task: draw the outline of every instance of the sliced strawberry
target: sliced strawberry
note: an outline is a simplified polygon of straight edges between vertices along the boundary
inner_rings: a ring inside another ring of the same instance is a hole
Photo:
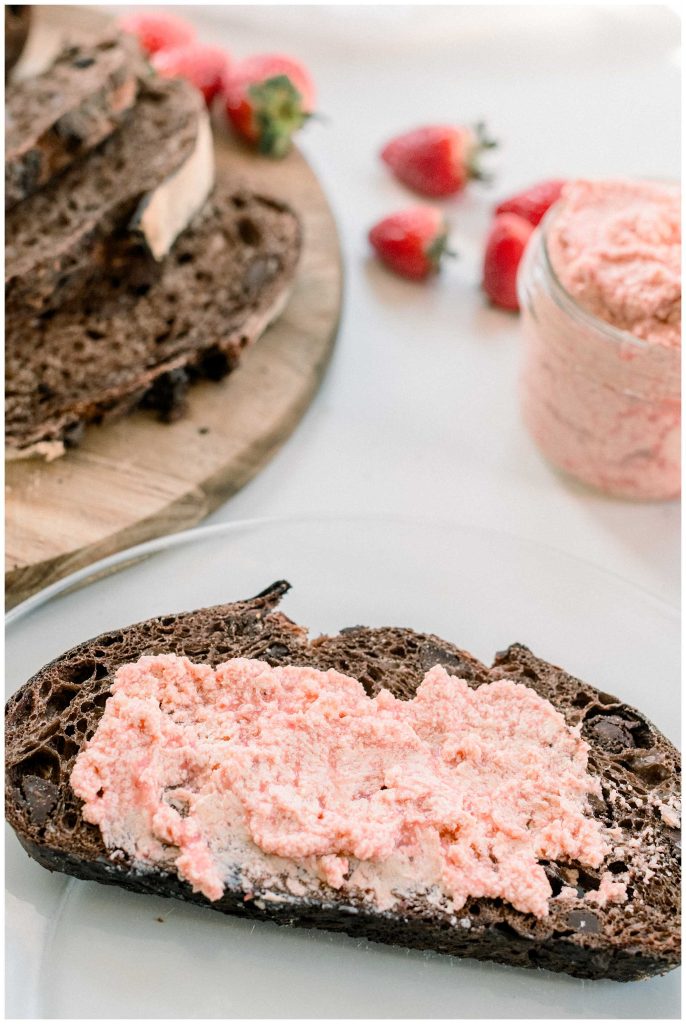
[[[474,128],[450,126],[425,126],[400,135],[389,141],[381,152],[381,157],[400,181],[420,194],[435,197],[442,197],[452,195],[462,190],[470,179],[487,177],[479,166],[479,156],[483,151],[494,147],[496,143],[487,137],[484,125],[480,124]]]
[[[240,62],[228,75],[224,89],[226,112],[236,132],[266,155],[277,157],[283,156],[290,148],[293,134],[301,128],[312,114],[315,100],[315,89],[311,77],[303,65],[291,58],[279,54],[255,55]]]
[[[123,16],[118,20],[119,27],[124,31],[131,33],[137,37],[142,48],[147,54],[152,55],[160,51],[184,46],[195,41],[196,37],[196,31],[194,27],[183,19],[171,14],[148,12],[143,11],[131,13]]]
[[[230,58],[227,52],[218,47],[210,46],[197,43],[192,43],[173,49],[160,51],[153,55],[151,63],[161,76],[168,77],[181,77],[188,81],[202,92],[209,108],[215,96],[221,91],[230,63]]]
[[[518,267],[529,239],[534,230],[533,225],[519,215],[512,213],[502,213],[495,216],[487,241],[484,260],[483,289],[494,304],[508,310],[519,310],[516,284]]]
[[[393,214],[381,220],[369,231],[369,240],[381,260],[390,268],[400,275],[415,280],[422,280],[438,271],[443,255],[452,255],[448,249],[448,228],[440,211],[428,206],[420,206]]]
[[[538,225],[549,208],[557,201],[566,182],[559,179],[551,179],[536,184],[520,192],[501,202],[496,208],[496,214],[505,213],[514,213],[522,217],[534,226]]]

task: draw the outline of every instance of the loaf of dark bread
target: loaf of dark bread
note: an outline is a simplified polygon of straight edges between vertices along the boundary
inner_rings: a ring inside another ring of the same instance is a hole
[[[31,21],[31,5],[9,5],[5,4],[5,78],[17,63],[22,53],[28,37]]]
[[[137,103],[119,130],[100,146],[41,189],[9,211],[6,218],[6,326],[23,319],[27,309],[38,312],[55,309],[81,290],[102,264],[109,239],[118,230],[126,227],[144,198],[182,167],[194,152],[204,112],[201,94],[180,79],[165,80],[152,75],[142,83]]]
[[[135,102],[137,90],[137,72],[143,72],[144,65],[133,37],[109,33],[94,43],[70,46],[60,54],[54,64],[42,74],[8,86],[5,99],[5,209],[11,208],[51,180],[57,173],[84,156],[112,133]]]
[[[218,380],[235,368],[243,350],[257,338],[279,312],[291,291],[302,239],[298,219],[287,206],[239,187],[233,180],[220,175],[213,196],[161,264],[156,262],[142,249],[110,247],[106,271],[87,290],[53,313],[20,320],[8,318],[6,333],[6,445],[10,458],[38,454],[49,458],[61,454],[65,445],[76,443],[85,425],[124,414],[140,404],[156,410],[164,420],[180,415],[189,382],[199,375]]]
[[[289,586],[282,581],[251,600],[155,619],[102,635],[72,649],[40,671],[10,698],[6,711],[6,815],[28,853],[47,868],[137,891],[179,898],[228,913],[338,931],[383,942],[568,973],[583,978],[636,979],[667,971],[679,963],[679,836],[668,812],[678,792],[679,756],[674,748],[641,713],[515,645],[498,655],[490,669],[449,642],[401,628],[373,629],[360,626],[314,639],[274,608]],[[270,901],[268,891],[246,902],[243,890],[226,887],[222,899],[211,904],[173,873],[139,870],[134,862],[110,857],[97,828],[85,822],[69,781],[75,758],[97,727],[117,668],[146,654],[176,653],[214,666],[231,657],[261,658],[273,665],[293,664],[335,669],[359,679],[371,696],[385,686],[401,699],[411,698],[427,669],[439,663],[474,687],[504,677],[523,683],[554,704],[570,725],[578,725],[590,746],[589,770],[601,780],[602,798],[593,798],[592,812],[602,823],[620,828],[625,841],[621,864],[609,857],[601,871],[630,873],[627,903],[599,906],[583,898],[598,886],[600,873],[572,864],[544,863],[554,896],[545,919],[522,913],[498,899],[470,899],[461,912],[459,925],[442,909],[416,897],[390,911],[376,911],[367,903],[327,887],[289,903]]]

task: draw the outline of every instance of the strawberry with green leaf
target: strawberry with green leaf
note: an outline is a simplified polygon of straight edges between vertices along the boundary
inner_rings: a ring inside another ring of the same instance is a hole
[[[314,85],[308,72],[300,62],[278,53],[249,57],[233,67],[227,76],[224,87],[224,100],[227,114],[236,132],[266,156],[283,157],[290,150],[293,136],[313,114],[315,95]]]
[[[395,137],[384,146],[380,156],[399,181],[417,193],[437,198],[450,196],[462,191],[470,179],[488,180],[489,176],[480,165],[480,155],[498,144],[487,135],[484,123],[472,127],[435,125],[421,127]]]
[[[442,257],[455,255],[448,249],[448,228],[442,213],[433,207],[419,206],[393,214],[379,221],[369,232],[369,241],[383,263],[399,275],[414,280],[423,280],[439,271]]]

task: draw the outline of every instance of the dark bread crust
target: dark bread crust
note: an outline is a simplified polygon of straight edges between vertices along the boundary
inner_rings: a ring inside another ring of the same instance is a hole
[[[19,60],[29,35],[31,20],[31,5],[11,5],[5,4],[5,78]]]
[[[24,324],[28,313],[44,313],[60,307],[95,277],[104,260],[111,235],[128,225],[142,199],[183,166],[194,152],[204,108],[201,95],[183,80],[148,76],[141,82],[137,103],[124,119],[122,126],[99,146],[6,214],[6,329],[15,324]]]
[[[301,232],[297,217],[286,205],[246,190],[220,173],[214,194],[161,264],[155,261],[141,248],[112,246],[105,271],[87,293],[72,300],[49,317],[37,316],[8,322],[6,333],[6,446],[15,457],[49,444],[58,449],[77,442],[84,425],[118,417],[140,405],[155,409],[163,419],[172,420],[182,413],[188,384],[199,375],[218,380],[237,366],[242,353],[269,325],[290,292],[301,248]]]
[[[135,101],[138,87],[138,74],[143,72],[143,65],[134,38],[110,33],[93,43],[73,45],[61,52],[52,66],[42,74],[8,86],[5,101],[5,210],[10,209],[33,193],[112,134]]]
[[[223,912],[343,932],[379,941],[529,967],[536,966],[585,978],[636,979],[667,971],[679,964],[679,850],[676,832],[661,817],[660,804],[678,793],[679,755],[673,746],[638,712],[515,645],[497,656],[492,669],[445,640],[410,630],[355,628],[309,641],[306,631],[274,608],[289,586],[281,581],[252,600],[152,620],[84,642],[46,666],[9,700],[6,711],[6,816],[29,854],[49,869],[134,890],[179,898]],[[160,871],[142,873],[130,862],[110,858],[95,827],[84,822],[68,781],[77,752],[96,729],[116,667],[146,653],[177,653],[215,665],[231,656],[259,657],[273,664],[298,664],[337,669],[358,677],[371,695],[385,686],[402,698],[410,698],[429,666],[440,663],[475,686],[505,676],[526,684],[554,703],[571,725],[580,723],[591,748],[590,769],[601,778],[604,799],[593,802],[593,813],[606,824],[620,827],[638,846],[623,853],[623,864],[610,862],[598,871],[585,871],[576,865],[549,864],[546,869],[555,895],[563,885],[576,887],[577,896],[551,900],[549,916],[543,920],[521,913],[498,900],[470,899],[456,920],[438,908],[412,900],[391,912],[377,913],[353,895],[345,899],[325,886],[312,898],[273,902],[258,892],[247,902],[243,891],[227,888],[221,900],[211,904],[174,875]],[[582,896],[596,887],[602,870],[630,871],[629,901],[600,908]],[[647,860],[653,862],[655,875],[644,877]]]

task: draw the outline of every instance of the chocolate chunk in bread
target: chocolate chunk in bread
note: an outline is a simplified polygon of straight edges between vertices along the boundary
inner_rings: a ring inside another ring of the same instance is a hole
[[[6,443],[10,456],[59,454],[77,439],[83,425],[119,416],[139,405],[157,410],[164,420],[175,419],[182,411],[188,384],[199,375],[219,379],[236,367],[245,348],[253,342],[281,310],[292,285],[301,245],[300,223],[289,207],[236,186],[232,179],[221,177],[210,201],[179,239],[166,259],[159,264],[144,251],[122,242],[119,250],[112,242],[105,269],[89,288],[51,313],[6,319]],[[245,241],[245,223],[252,224],[250,241]],[[269,269],[254,275],[255,264]]]
[[[680,867],[674,814],[680,766],[678,751],[641,713],[539,658],[518,643],[497,655],[491,669],[448,641],[402,628],[370,629],[360,626],[314,639],[275,608],[289,585],[280,581],[253,599],[150,620],[104,634],[75,647],[42,669],[10,698],[6,711],[6,814],[27,852],[47,868],[137,891],[178,898],[227,913],[337,931],[384,942],[527,967],[540,967],[590,979],[607,978],[625,981],[665,972],[679,964]],[[96,827],[85,822],[69,779],[77,755],[97,728],[117,669],[147,654],[172,653],[214,666],[232,657],[260,658],[272,664],[333,668],[359,678],[370,695],[385,687],[402,700],[412,698],[433,658],[464,677],[472,688],[506,677],[531,688],[557,708],[570,726],[579,726],[589,745],[589,771],[599,779],[602,795],[592,798],[592,813],[603,825],[617,830],[611,853],[598,871],[572,863],[544,863],[552,891],[546,918],[519,912],[500,899],[470,898],[456,920],[443,908],[417,896],[386,912],[328,887],[285,903],[259,897],[246,901],[244,890],[227,885],[221,900],[210,902],[172,872],[148,868],[145,872],[125,855],[113,859]],[[626,903],[608,904],[592,901],[603,871],[628,879]],[[626,733],[615,734],[593,727],[608,717],[626,724]]]
[[[138,74],[144,74],[144,65],[133,37],[110,33],[92,43],[73,45],[62,51],[52,66],[44,73],[7,86],[5,101],[5,210],[10,209],[50,181],[56,174],[81,158],[114,132],[135,102],[138,86]]]

